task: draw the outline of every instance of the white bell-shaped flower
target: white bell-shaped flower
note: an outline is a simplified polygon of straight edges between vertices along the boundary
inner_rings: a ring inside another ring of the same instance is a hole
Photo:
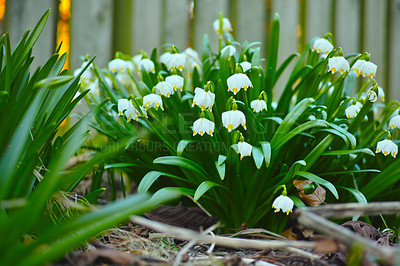
[[[128,123],[129,122],[132,120],[138,121],[138,118],[140,115],[139,111],[132,105],[131,107],[130,105],[130,108],[126,110],[125,115],[127,119]]]
[[[357,77],[361,75],[361,76],[366,77],[372,78],[376,74],[377,68],[377,66],[373,63],[369,61],[361,60],[357,60],[354,64],[352,68],[355,72]]]
[[[132,105],[133,108],[133,106],[132,102],[126,99],[119,99],[118,102],[118,116],[123,115],[124,111],[129,109]]]
[[[235,47],[231,45],[229,45],[225,46],[224,48],[222,48],[220,53],[222,54],[220,55],[224,55],[225,51],[228,51],[228,57],[229,57],[233,56],[236,52],[236,48]]]
[[[147,109],[151,108],[155,108],[157,111],[159,107],[160,108],[163,110],[164,110],[163,106],[162,99],[159,95],[155,94],[148,94],[143,97],[143,106]]]
[[[87,86],[91,81],[93,81],[94,76],[90,68],[87,68],[82,74],[80,77],[80,80],[83,86]],[[74,76],[76,76],[81,72],[82,68],[79,68],[74,71]]]
[[[125,87],[129,87],[131,83],[131,78],[127,72],[120,72],[115,75],[117,76],[115,76],[118,81],[121,85]]]
[[[233,30],[230,22],[227,18],[223,18],[222,21],[222,31],[229,32],[231,32]],[[218,19],[214,21],[213,24],[214,31],[218,34],[222,33],[221,32],[220,23],[219,19]]]
[[[245,62],[241,62],[240,65],[242,68],[243,72],[245,72],[249,70],[250,68],[251,70],[252,64],[250,62],[244,61]]]
[[[155,87],[155,90],[156,94],[165,96],[169,98],[170,96],[171,95],[175,93],[173,86],[171,84],[164,81],[160,81]]]
[[[383,102],[385,99],[385,93],[383,89],[379,86],[378,87],[378,98],[380,98]]]
[[[294,201],[287,196],[281,195],[275,199],[272,205],[273,208],[275,208],[275,212],[279,212],[281,210],[288,215],[292,210],[294,206]]]
[[[198,134],[202,136],[206,133],[211,136],[213,136],[213,134],[215,127],[215,123],[205,118],[200,118],[196,120],[193,125],[193,135],[194,137],[197,133]]]
[[[146,72],[150,72],[155,73],[155,66],[153,62],[149,59],[146,58],[141,60],[139,65],[137,69],[138,72],[141,72],[142,67],[144,68]]]
[[[245,91],[250,87],[252,87],[252,84],[249,78],[245,74],[241,73],[236,73],[238,74],[234,74],[227,79],[228,91],[232,91],[235,96],[240,90],[242,87]]]
[[[341,74],[342,74],[349,71],[350,69],[349,63],[348,62],[344,57],[340,56],[338,57],[333,57],[328,59],[328,68],[332,73],[333,74],[337,72],[338,72]]]
[[[124,61],[126,62],[127,71],[131,73],[133,73],[133,72],[135,69],[135,65],[132,61],[128,60]]]
[[[162,54],[159,59],[161,63],[164,63],[168,69],[172,70],[175,68],[180,69],[178,70],[183,70],[186,60],[186,56],[183,54],[166,52],[167,53]]]
[[[240,154],[240,160],[241,160],[246,156],[251,156],[252,150],[252,145],[244,141],[239,141],[237,145],[238,148],[237,153]]]
[[[207,93],[204,89],[198,88],[196,88],[195,91],[195,95],[194,95],[192,107],[193,107],[196,105],[198,106],[203,110],[208,108],[211,112],[215,99],[215,94],[210,91],[207,91]]]
[[[356,117],[360,110],[361,110],[362,106],[363,105],[359,102],[355,103],[357,104],[353,104],[346,108],[345,112],[346,116],[348,119]]]
[[[111,72],[116,73],[127,71],[128,67],[128,66],[127,62],[121,59],[112,59],[108,64],[108,68]]]
[[[143,57],[143,55],[142,54],[138,54],[132,57],[132,61],[136,67],[137,68],[138,68]]]
[[[316,51],[318,53],[327,55],[328,54],[333,50],[334,46],[327,40],[323,38],[318,38],[320,39],[315,40],[312,46],[312,51]]]
[[[257,100],[253,100],[250,104],[250,105],[254,112],[258,113],[265,109],[266,111],[267,109],[267,105],[265,101],[264,100],[256,99]]]
[[[228,132],[230,132],[235,129],[240,125],[242,125],[245,130],[246,128],[246,118],[243,112],[242,112],[238,110],[232,110],[230,111],[226,111],[222,113],[222,122],[224,127],[228,129]]]
[[[389,126],[391,129],[400,128],[400,115],[395,115],[397,116],[394,116],[390,119],[389,124]]]
[[[378,98],[378,97],[375,91],[371,89],[369,89],[367,93],[367,97],[370,102],[376,102]]]
[[[386,139],[387,140],[379,141],[377,144],[377,146],[376,153],[382,152],[386,157],[389,153],[390,154],[395,158],[398,152],[398,147],[393,141]]]
[[[175,91],[179,89],[181,91],[183,90],[184,78],[178,75],[170,75],[172,76],[168,76],[165,80],[165,82],[170,83]]]

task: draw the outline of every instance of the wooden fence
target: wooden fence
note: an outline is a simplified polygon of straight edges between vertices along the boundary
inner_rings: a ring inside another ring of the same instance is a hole
[[[345,54],[356,52],[367,51],[371,53],[371,61],[378,65],[377,80],[387,93],[390,99],[400,99],[400,0],[114,0],[71,0],[70,17],[70,69],[76,69],[81,63],[79,57],[87,54],[96,55],[97,65],[104,66],[111,59],[115,51],[119,50],[134,55],[140,48],[150,53],[153,48],[169,42],[183,48],[191,46],[198,50],[203,34],[209,34],[211,42],[216,47],[217,39],[211,25],[221,12],[230,19],[234,27],[234,35],[238,41],[263,41],[263,53],[266,48],[270,22],[275,12],[279,13],[281,22],[279,61],[281,62],[290,54],[297,51],[306,41],[315,36],[323,36],[327,32],[333,32],[337,46],[341,46]],[[42,65],[56,47],[59,0],[7,0],[3,29],[11,32],[12,42],[15,45],[25,30],[32,27],[48,7],[52,9],[50,18],[34,52],[36,65]],[[281,87],[284,76],[276,87]]]

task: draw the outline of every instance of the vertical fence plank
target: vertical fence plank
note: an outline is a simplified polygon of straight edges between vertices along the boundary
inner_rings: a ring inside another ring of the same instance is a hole
[[[163,26],[163,32],[164,38],[161,40],[162,44],[166,43],[170,43],[180,48],[186,48],[187,44],[186,45],[188,30],[188,18],[187,1],[179,0],[163,0],[166,1],[166,16],[165,23],[161,26]]]
[[[280,38],[279,43],[278,62],[278,66],[291,54],[297,51],[297,40],[298,12],[298,1],[286,0],[275,0],[273,4],[273,12],[279,13],[280,17]],[[290,72],[295,64],[291,64],[287,69],[281,76],[277,82],[274,89],[274,99],[272,100],[277,100],[281,94],[288,79]]]
[[[358,0],[337,0],[336,24],[336,36],[334,36],[336,41],[336,45],[342,47],[345,55],[351,53],[360,52],[359,49],[360,42],[359,37],[359,10],[360,8]]]
[[[194,45],[196,50],[199,51],[201,50],[201,42],[204,34],[209,34],[210,44],[213,52],[216,52],[218,48],[218,38],[216,34],[213,30],[212,23],[219,17],[219,13],[222,12],[224,17],[228,17],[227,3],[226,0],[196,0],[195,3],[195,23],[194,28],[195,32],[194,37]]]
[[[82,63],[80,57],[89,54],[91,57],[96,56],[96,64],[100,67],[105,67],[107,63],[113,56],[111,53],[112,49],[112,0],[88,0],[82,1],[76,0],[72,0],[71,5],[71,48],[70,55],[71,69],[73,70],[79,67]]]
[[[390,59],[389,63],[390,63],[388,71],[392,72],[390,75],[389,86],[390,90],[389,95],[389,100],[393,100],[395,99],[400,100],[400,48],[399,50],[400,44],[400,35],[399,31],[400,19],[400,0],[390,0],[391,8],[390,7],[391,13],[391,21],[389,22],[391,25],[391,32],[387,32],[391,37],[387,39],[390,41],[390,46],[389,44],[390,50],[388,56]]]
[[[385,65],[384,61],[385,53],[384,49],[385,45],[385,31],[383,30],[385,26],[385,1],[366,0],[366,15],[365,13],[366,20],[365,31],[366,33],[364,38],[365,44],[364,43],[365,51],[371,53],[371,61],[376,64],[377,64],[378,68],[376,78],[381,87],[383,87],[385,91],[387,84],[383,84],[385,70]]]
[[[55,15],[56,15],[55,8],[57,8],[55,1],[49,0],[14,0],[10,1],[6,1],[6,31],[10,32],[11,44],[14,48],[25,31],[29,29],[33,29],[40,18],[46,11],[47,9],[52,8],[48,20],[44,28],[42,33],[33,49],[33,54],[35,58],[32,64],[32,68],[35,68],[40,65],[44,64],[54,51],[55,45],[55,34],[56,30]]]
[[[242,43],[244,41],[252,42],[256,41],[263,42],[265,38],[264,31],[264,10],[263,1],[257,0],[238,0],[238,9],[236,27],[237,34],[236,35],[237,40]],[[265,45],[264,43],[261,45]]]
[[[306,18],[307,20],[306,38],[305,42],[309,42],[312,38],[317,36],[322,37],[327,33],[331,31],[330,27],[331,9],[331,0],[308,0],[307,9],[307,14]]]
[[[133,45],[134,49],[131,49],[135,55],[138,51],[138,50],[142,49],[147,52],[149,56],[153,49],[161,44],[161,29],[160,29],[162,13],[161,4],[161,0],[135,0],[133,7],[133,27],[134,31],[133,38]]]

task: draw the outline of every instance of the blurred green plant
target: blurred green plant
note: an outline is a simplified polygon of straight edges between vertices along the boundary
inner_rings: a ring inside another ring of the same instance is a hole
[[[88,127],[90,113],[63,134],[59,136],[59,127],[75,106],[88,91],[75,98],[74,97],[80,86],[80,79],[90,62],[75,77],[68,74],[68,70],[62,70],[67,55],[58,53],[60,46],[42,68],[38,68],[32,75],[28,70],[33,60],[32,49],[42,30],[49,15],[47,10],[31,33],[26,31],[12,53],[8,32],[0,37],[0,122],[1,126],[0,137],[0,235],[3,236],[0,242],[0,265],[42,265],[58,258],[75,247],[104,230],[127,219],[131,214],[138,214],[157,205],[163,200],[169,200],[173,195],[161,195],[151,199],[148,195],[135,195],[96,210],[89,202],[97,203],[97,198],[102,189],[93,189],[82,197],[75,196],[71,198],[74,189],[92,168],[111,156],[117,150],[96,154],[88,161],[71,168],[66,167],[68,160],[76,154],[89,135]]]
[[[213,25],[219,37],[218,53],[213,53],[207,35],[203,37],[201,58],[191,47],[180,53],[174,45],[159,57],[155,48],[149,59],[144,52],[132,57],[118,53],[105,70],[94,65],[86,88],[92,89],[85,97],[90,106],[101,106],[93,128],[108,137],[108,143],[118,143],[120,139],[131,138],[123,153],[114,158],[115,167],[123,167],[139,183],[138,192],[157,191],[173,187],[181,194],[190,196],[212,214],[217,215],[227,228],[262,225],[280,232],[285,226],[286,215],[272,215],[272,204],[277,211],[290,212],[294,204],[300,206],[341,201],[389,200],[399,189],[399,161],[388,157],[397,157],[397,145],[391,140],[391,132],[400,125],[389,128],[388,123],[399,106],[397,101],[384,103],[384,92],[375,81],[376,65],[370,62],[368,53],[343,55],[342,49],[332,47],[330,33],[323,38],[311,40],[301,54],[291,54],[278,68],[279,16],[275,15],[272,25],[264,71],[258,42],[238,44],[230,35],[231,25],[222,16]],[[277,102],[273,102],[277,82],[289,65],[296,60]],[[317,203],[312,203],[305,197],[321,187],[330,192]],[[293,180],[310,180],[303,188],[303,196],[293,184]],[[378,150],[387,158],[372,152],[378,142]],[[283,194],[274,201],[275,195],[280,189]],[[358,88],[357,77],[363,80]]]

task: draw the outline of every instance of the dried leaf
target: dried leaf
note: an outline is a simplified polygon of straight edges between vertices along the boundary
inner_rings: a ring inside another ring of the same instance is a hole
[[[299,197],[307,204],[311,206],[318,206],[325,202],[326,196],[326,192],[324,188],[323,188],[319,185],[317,185],[316,189],[310,194],[306,194],[305,190],[304,192],[306,186],[310,185],[313,182],[310,180],[294,180],[293,183],[294,185],[297,189],[299,193]]]
[[[288,239],[292,240],[296,240],[298,239],[298,235],[297,234],[293,232],[292,228],[290,228],[281,233],[282,236]]]
[[[199,228],[207,228],[213,225],[218,221],[217,217],[210,217],[205,214],[202,210],[196,207],[187,208],[182,205],[180,202],[177,206],[172,206],[162,205],[144,216],[154,220],[170,225],[186,228],[194,230],[199,230]]]
[[[335,252],[339,250],[339,245],[335,240],[331,239],[325,239],[318,241],[318,244],[317,244],[315,249],[314,250],[315,253],[331,253]]]

